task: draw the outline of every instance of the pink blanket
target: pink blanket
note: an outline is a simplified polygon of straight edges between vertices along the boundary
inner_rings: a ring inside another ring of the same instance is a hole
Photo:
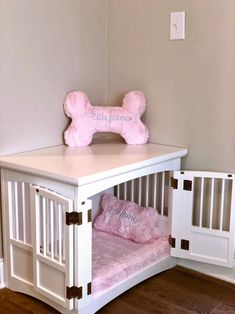
[[[144,244],[136,243],[130,240],[128,240],[100,231],[93,229],[93,254],[92,258],[93,266],[92,293],[93,295],[98,296],[108,289],[138,272],[164,258],[169,255],[169,246],[167,237],[160,237],[150,244]]]

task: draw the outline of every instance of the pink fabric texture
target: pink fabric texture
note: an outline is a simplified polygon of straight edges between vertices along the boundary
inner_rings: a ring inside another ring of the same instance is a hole
[[[100,231],[93,229],[93,239],[92,262],[92,295],[97,297],[112,287],[125,280],[131,276],[160,261],[169,256],[169,245],[167,237],[161,237],[157,239],[152,243],[148,244],[141,244],[128,240]]]
[[[129,239],[139,243],[143,243],[152,241],[156,238],[161,236],[161,230],[157,227],[158,215],[156,209],[149,207],[145,208],[140,206],[133,202],[125,201],[117,199],[116,197],[108,193],[104,193],[102,199],[102,207],[103,211],[96,219],[94,223],[95,228],[109,233],[117,235],[126,239]]]
[[[132,91],[126,94],[123,101],[122,107],[92,106],[86,94],[79,91],[73,91],[66,96],[64,104],[64,110],[66,115],[72,119],[72,122],[65,132],[64,135],[65,142],[68,146],[73,147],[86,146],[90,144],[94,133],[99,132],[110,132],[119,133],[125,140],[129,144],[143,144],[147,142],[149,137],[149,130],[140,119],[141,115],[145,112],[146,104],[144,94],[140,91]]]

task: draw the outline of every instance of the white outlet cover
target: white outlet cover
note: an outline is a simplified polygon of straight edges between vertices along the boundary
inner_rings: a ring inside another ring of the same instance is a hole
[[[170,40],[184,40],[185,38],[185,12],[171,12],[170,15]]]

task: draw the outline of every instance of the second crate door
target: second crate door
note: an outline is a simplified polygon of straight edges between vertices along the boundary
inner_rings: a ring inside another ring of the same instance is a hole
[[[171,233],[170,237],[171,251],[172,256],[194,260],[222,266],[232,267],[234,252],[235,210],[235,180],[234,175],[222,173],[183,171],[177,171],[172,173],[170,186],[170,213]]]

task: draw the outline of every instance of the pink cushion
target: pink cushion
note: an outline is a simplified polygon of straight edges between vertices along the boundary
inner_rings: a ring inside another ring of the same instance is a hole
[[[116,197],[110,194],[105,193],[102,198],[102,207],[103,211],[96,219],[94,223],[95,228],[124,238],[132,240],[139,243],[151,242],[153,240],[161,236],[161,230],[157,226],[158,217],[158,213],[155,208],[147,207],[142,207],[133,202],[125,201],[117,199]]]
[[[110,132],[119,133],[125,140],[127,144],[144,144],[148,141],[149,135],[149,130],[141,120],[141,117],[145,110],[146,106],[145,95],[140,91],[131,91],[125,95],[122,106],[111,107],[105,106],[92,106],[87,96],[85,93],[77,91],[72,91],[65,97],[64,109],[67,116],[72,119],[70,126],[67,129],[64,134],[65,143],[71,147],[87,146],[91,143],[93,136],[96,132]]]

